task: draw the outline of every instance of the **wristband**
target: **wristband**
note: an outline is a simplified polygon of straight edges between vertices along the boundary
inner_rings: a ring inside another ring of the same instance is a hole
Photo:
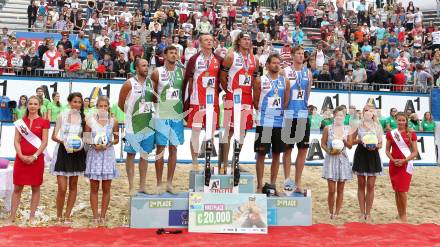
[[[35,154],[34,154],[31,156],[35,159],[33,160],[37,160],[38,158],[39,157]]]

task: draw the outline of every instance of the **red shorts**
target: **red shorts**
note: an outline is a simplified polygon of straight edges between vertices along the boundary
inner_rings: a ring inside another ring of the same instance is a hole
[[[192,128],[205,128],[206,124],[206,115],[205,110],[200,110],[200,106],[198,105],[190,105],[189,109],[189,113],[186,118],[187,120],[187,127]],[[213,119],[215,128],[216,130],[219,129],[219,116],[220,110],[218,105],[214,105],[214,115]]]
[[[245,130],[249,130],[253,128],[253,105],[244,104],[242,105],[241,116],[241,129]],[[233,129],[234,125],[234,118],[232,101],[226,100],[224,107],[223,127],[226,129]]]
[[[180,24],[186,23],[188,18],[188,15],[186,14],[180,14],[179,16],[179,20]]]

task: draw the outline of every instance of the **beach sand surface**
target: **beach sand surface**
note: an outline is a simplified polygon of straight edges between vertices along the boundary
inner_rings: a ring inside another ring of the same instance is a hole
[[[436,167],[416,167],[408,197],[408,211],[409,223],[415,224],[428,223],[440,224],[440,196],[438,183],[440,175],[440,169]],[[338,219],[330,221],[327,203],[327,181],[321,178],[322,167],[305,167],[303,175],[303,186],[307,189],[311,189],[313,202],[313,223],[327,223],[340,225],[349,222],[358,221],[359,209],[357,198],[357,181],[355,177],[345,185],[344,202]],[[128,184],[124,164],[117,165],[121,176],[112,182],[111,199],[107,215],[107,227],[113,227],[129,226],[129,207]],[[374,223],[394,223],[397,215],[394,193],[391,186],[387,168],[385,168],[384,175],[377,177],[374,202],[372,216]],[[41,189],[41,201],[37,212],[38,226],[55,226],[56,213],[55,202],[57,191],[56,177],[45,171],[44,182]],[[92,214],[89,201],[89,180],[81,176],[78,185],[78,195],[73,212],[73,227],[79,228],[92,226],[91,222]],[[175,191],[188,191],[188,178],[192,165],[177,165],[174,181]],[[29,214],[30,199],[31,195],[30,188],[26,187],[23,192],[16,225],[22,226],[26,225],[26,220]],[[149,164],[147,178],[147,191],[154,191],[156,183],[154,164]],[[8,214],[3,207],[4,202],[0,199],[0,225],[3,225]],[[282,165],[278,177],[278,187],[282,188],[283,177]],[[264,181],[269,182],[270,167],[265,165],[265,172]],[[249,165],[242,165],[245,169],[255,174],[255,166]],[[136,171],[136,185],[140,179]],[[166,179],[166,171],[163,178]]]

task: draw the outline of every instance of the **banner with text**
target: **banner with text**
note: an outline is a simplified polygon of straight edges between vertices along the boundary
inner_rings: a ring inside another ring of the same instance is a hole
[[[437,165],[437,155],[436,144],[440,142],[440,136],[435,142],[434,133],[419,133],[417,135],[417,143],[419,154],[417,158],[414,162],[415,166],[419,165],[430,166]],[[13,143],[15,128],[11,123],[4,123],[0,129],[1,133],[0,140],[0,157],[14,159],[16,154]],[[325,153],[320,146],[321,142],[321,133],[312,133],[310,137],[310,147],[307,156],[306,165],[322,165],[325,155]],[[256,160],[254,150],[255,132],[249,131],[245,137],[240,157],[240,164],[255,164]],[[191,163],[191,151],[190,147],[191,129],[184,129],[184,145],[178,146],[177,153],[177,159],[178,163]],[[126,159],[126,153],[122,152],[122,145],[120,141],[115,147],[117,159]],[[204,135],[203,132],[200,136],[198,149],[200,155],[199,162],[204,163],[204,152],[202,147]],[[383,141],[384,145],[379,151],[383,164],[390,162],[385,153],[385,146],[386,140],[384,135]],[[47,147],[49,154],[53,154],[56,143],[50,140]],[[347,155],[352,163],[356,147],[355,145],[352,149],[347,149]],[[219,148],[219,140],[215,137],[214,148],[218,154]],[[294,161],[298,151],[295,147],[291,153]],[[229,155],[229,160],[232,160],[232,146],[231,144]],[[216,163],[218,157],[213,155],[211,162]],[[155,151],[150,154],[150,160],[153,162]],[[271,162],[270,156],[265,160],[266,164]],[[50,137],[54,127],[51,127],[49,135]],[[168,152],[165,150],[165,160],[168,156]],[[121,130],[120,136],[123,137],[124,130]]]
[[[224,233],[242,233],[267,234],[267,199],[266,195],[260,194],[224,194],[218,197],[218,194],[191,192],[189,198],[189,232]]]
[[[354,91],[350,92],[346,91],[326,90],[313,89],[310,97],[308,103],[317,107],[319,112],[326,108],[333,109],[341,105],[354,105],[357,109],[361,109],[368,103],[374,104],[377,108],[381,109],[382,116],[389,116],[390,109],[394,107],[399,111],[405,111],[410,110],[417,113],[421,119],[426,111],[430,111],[431,107],[430,94],[407,93],[403,92],[399,93],[372,91]],[[108,95],[112,104],[117,103],[119,92],[124,82],[123,80],[107,80],[85,79],[75,79],[69,80],[65,78],[18,78],[14,77],[0,76],[0,83],[7,79],[6,88],[6,95],[12,100],[18,100],[21,95],[25,95],[29,96],[35,94],[35,89],[39,86],[44,86],[48,87],[50,96],[54,90],[60,93],[62,103],[66,103],[67,96],[71,92],[78,92],[82,93],[84,97],[94,96],[97,88],[104,95]]]

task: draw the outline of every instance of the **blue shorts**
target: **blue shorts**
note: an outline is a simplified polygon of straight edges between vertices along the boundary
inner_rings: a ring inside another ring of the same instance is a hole
[[[131,154],[134,154],[139,153],[142,151],[145,153],[151,153],[154,148],[154,132],[153,132],[146,134],[142,135],[126,134],[125,139],[126,139],[124,143],[124,152]]]
[[[173,146],[182,145],[184,142],[184,129],[183,120],[161,119],[155,119],[155,141],[157,145],[165,146],[169,146],[169,145]]]

